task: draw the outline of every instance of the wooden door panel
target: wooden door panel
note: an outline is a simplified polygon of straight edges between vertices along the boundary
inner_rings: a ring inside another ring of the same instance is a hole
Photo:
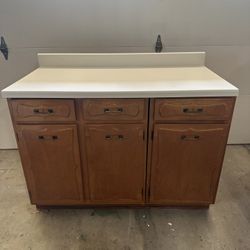
[[[227,136],[228,126],[224,125],[204,124],[205,125],[173,124],[167,125],[155,125],[154,132],[155,130],[153,145],[150,190],[150,203],[180,203],[192,203],[196,204],[203,203],[212,203],[214,200],[223,159]]]
[[[146,142],[144,136],[144,125],[119,125],[109,124],[111,125],[87,125],[85,129],[88,171],[89,181],[90,198],[91,202],[104,203],[112,203],[116,204],[125,203],[143,203],[145,172]]]
[[[18,126],[17,125],[20,151],[26,176],[28,176],[28,185],[31,189],[31,199],[33,203],[42,205],[47,204],[51,205],[62,204],[66,205],[80,201],[82,198],[82,187],[80,163],[78,144],[77,131],[76,125],[22,125]]]

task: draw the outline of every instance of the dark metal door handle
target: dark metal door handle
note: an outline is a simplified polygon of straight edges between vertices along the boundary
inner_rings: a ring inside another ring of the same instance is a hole
[[[107,135],[106,134],[105,139],[110,140],[116,139],[123,140],[124,139],[124,135],[119,134],[117,135]]]
[[[41,140],[54,140],[58,139],[58,136],[55,135],[51,136],[45,136],[42,135],[38,136],[38,139]]]
[[[188,135],[182,135],[181,138],[181,140],[191,141],[192,140],[193,141],[201,139],[200,138],[200,136],[198,135],[186,136]]]

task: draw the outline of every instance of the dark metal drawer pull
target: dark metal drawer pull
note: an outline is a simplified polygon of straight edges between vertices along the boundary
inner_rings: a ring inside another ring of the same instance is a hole
[[[49,114],[54,113],[54,110],[52,109],[46,109],[48,110],[44,109],[33,109],[33,113],[40,114]]]
[[[198,109],[192,108],[184,108],[183,111],[185,113],[202,113],[203,112],[203,108],[196,108]]]
[[[104,113],[122,113],[123,112],[123,108],[109,109],[111,108],[104,108]]]
[[[46,140],[44,139],[50,140],[54,140],[58,139],[58,136],[54,135],[52,136],[38,136],[38,139],[41,140]]]
[[[124,138],[124,136],[119,134],[120,135],[107,135],[106,134],[105,139],[109,140],[116,139],[123,140]]]
[[[54,113],[54,110],[52,109],[48,109],[48,113]]]
[[[181,140],[199,140],[200,138],[200,136],[199,135],[195,135],[191,136],[182,135],[181,138]]]

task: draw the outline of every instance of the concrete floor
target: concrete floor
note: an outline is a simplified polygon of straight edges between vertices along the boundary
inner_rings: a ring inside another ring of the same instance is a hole
[[[158,250],[165,249],[169,250],[224,249],[250,249],[250,146],[228,146],[226,154],[222,176],[217,197],[217,202],[208,209],[167,209],[163,208],[137,209],[56,209],[42,211],[38,212],[34,206],[30,206],[21,168],[18,152],[14,150],[6,151],[0,151],[0,249],[17,250],[41,250],[85,249],[94,250],[138,250]]]

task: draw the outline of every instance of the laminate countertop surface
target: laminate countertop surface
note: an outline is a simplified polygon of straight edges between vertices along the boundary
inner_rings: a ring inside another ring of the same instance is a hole
[[[23,78],[3,90],[1,95],[5,98],[129,98],[182,97],[202,97],[225,96],[238,96],[238,89],[204,66],[199,67],[180,67],[158,68],[38,68]]]

